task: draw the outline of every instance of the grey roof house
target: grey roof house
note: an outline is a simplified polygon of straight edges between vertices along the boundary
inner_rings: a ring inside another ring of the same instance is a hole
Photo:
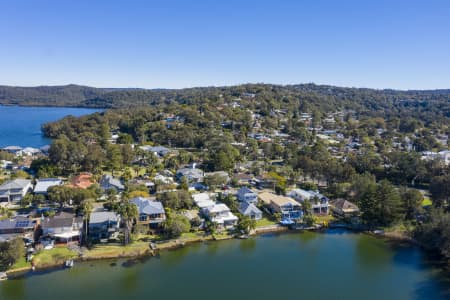
[[[119,232],[120,224],[120,216],[114,212],[110,211],[95,211],[90,214],[89,223],[89,237],[95,241],[104,239],[108,239]]]
[[[126,188],[125,187],[120,180],[110,175],[103,175],[100,181],[100,186],[103,190],[114,189],[119,192],[124,190]]]
[[[141,197],[137,197],[130,200],[130,202],[136,205],[139,213],[139,217],[138,224],[147,225],[151,228],[158,228],[161,223],[166,220],[165,210],[161,202],[155,201],[150,200],[152,199]]]
[[[204,176],[204,172],[202,170],[194,168],[183,168],[176,171],[176,179],[180,181],[183,177],[187,178],[187,181],[190,182],[198,182],[202,181]]]
[[[262,211],[257,208],[253,203],[245,202],[241,202],[238,209],[239,211],[242,215],[247,216],[254,220],[260,220],[262,217]]]
[[[68,242],[73,240],[77,240],[81,237],[83,224],[83,217],[76,217],[72,214],[66,213],[61,213],[50,218],[45,218],[41,221],[41,225],[43,236],[48,236],[62,242]]]
[[[258,201],[258,197],[256,193],[255,193],[250,189],[246,187],[242,187],[237,191],[237,195],[236,195],[239,202],[244,202],[256,204]]]
[[[0,186],[0,202],[14,202],[16,203],[21,201],[22,199],[32,188],[31,180],[25,179],[15,179],[5,183]]]
[[[63,183],[61,179],[55,178],[46,178],[38,180],[34,188],[34,193],[36,194],[40,194],[47,195],[48,189],[53,186],[56,186],[64,184]]]

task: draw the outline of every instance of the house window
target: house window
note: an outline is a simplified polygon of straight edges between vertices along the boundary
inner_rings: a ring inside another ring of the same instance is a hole
[[[147,215],[140,215],[139,220],[143,222],[147,221]]]

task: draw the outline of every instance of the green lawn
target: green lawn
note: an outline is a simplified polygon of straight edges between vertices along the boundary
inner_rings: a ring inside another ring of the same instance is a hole
[[[148,242],[137,241],[130,244],[126,246],[120,245],[97,245],[88,251],[82,256],[85,258],[106,258],[127,257],[140,256],[149,253],[150,250]]]
[[[21,257],[15,264],[10,267],[10,270],[20,269],[24,268],[31,267],[31,265],[28,261],[27,263],[25,257]]]
[[[256,221],[256,227],[263,227],[267,226],[276,225],[277,223],[277,222],[266,217],[264,217],[261,219]]]
[[[60,247],[47,250],[42,250],[37,254],[33,258],[33,262],[36,267],[45,267],[57,265],[62,265],[68,259],[76,258],[78,255],[77,253],[65,247]]]
[[[429,197],[425,196],[424,197],[424,198],[422,202],[422,206],[424,207],[425,206],[430,206],[432,205],[432,201]]]

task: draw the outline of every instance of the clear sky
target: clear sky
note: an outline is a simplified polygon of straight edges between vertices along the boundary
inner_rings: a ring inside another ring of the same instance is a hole
[[[310,82],[345,86],[410,89],[450,88],[450,1],[420,0],[328,0],[267,1],[263,0],[184,0],[137,1],[55,0],[0,0],[0,84],[17,85],[50,85],[74,83],[102,87],[178,88],[196,86],[227,85],[254,82],[289,84]]]

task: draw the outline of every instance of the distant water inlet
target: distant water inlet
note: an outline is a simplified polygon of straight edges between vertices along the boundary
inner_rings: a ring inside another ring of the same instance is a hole
[[[308,232],[276,235],[264,235],[243,240],[233,240],[195,244],[171,251],[163,251],[159,257],[151,257],[146,260],[77,262],[73,268],[43,273],[0,283],[0,299],[16,300],[39,299],[53,300],[92,299],[181,299],[192,300],[209,299],[262,300],[285,299],[377,299],[430,299],[450,299],[449,279],[437,268],[427,261],[420,249],[406,245],[393,245],[383,240],[370,236],[338,230],[331,230],[324,234]]]
[[[11,145],[25,147],[33,147],[38,148],[50,143],[51,141],[43,136],[41,130],[41,125],[47,122],[55,121],[68,115],[79,116],[101,111],[95,109],[56,107],[31,107],[9,106],[0,106],[0,148]]]

